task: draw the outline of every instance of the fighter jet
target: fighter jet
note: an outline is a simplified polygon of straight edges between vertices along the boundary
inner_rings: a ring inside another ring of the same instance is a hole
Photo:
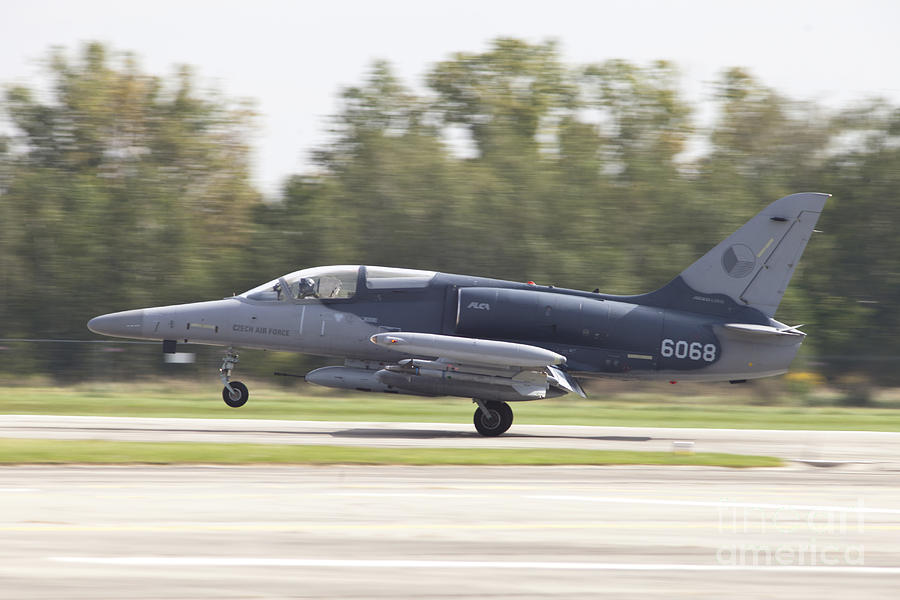
[[[475,401],[474,426],[481,435],[496,436],[508,430],[514,419],[509,403],[571,394],[585,395],[578,380],[591,377],[738,382],[786,373],[806,334],[774,319],[775,313],[829,195],[800,192],[775,201],[660,289],[646,294],[625,296],[432,271],[357,265],[322,266],[295,271],[227,299],[115,312],[90,319],[87,327],[96,334],[162,341],[163,353],[174,353],[179,342],[227,347],[220,370],[223,400],[230,407],[242,407],[250,397],[246,385],[231,378],[238,357],[234,348],[270,349],[337,357],[343,364],[316,369],[304,375],[307,382],[335,388],[428,396],[462,396]]]

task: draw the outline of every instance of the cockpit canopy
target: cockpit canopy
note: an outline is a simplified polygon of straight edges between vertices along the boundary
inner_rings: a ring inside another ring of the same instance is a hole
[[[389,289],[425,287],[437,273],[430,271],[383,267],[363,267],[359,265],[339,265],[308,268],[293,272],[254,288],[240,295],[250,300],[263,301],[278,301],[301,300],[305,298],[328,299],[345,299],[353,297],[357,292],[360,269],[365,268],[365,285],[367,289]]]

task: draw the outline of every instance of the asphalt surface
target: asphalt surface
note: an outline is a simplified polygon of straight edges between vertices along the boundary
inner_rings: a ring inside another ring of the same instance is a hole
[[[0,597],[21,599],[284,598],[394,599],[399,598],[772,598],[819,599],[825,597],[896,598],[900,576],[900,479],[891,471],[818,468],[796,464],[786,468],[742,470],[675,467],[3,467],[0,476]]]
[[[67,439],[99,439],[129,441],[181,441],[397,447],[532,448],[617,449],[671,451],[676,443],[691,442],[694,452],[719,452],[778,456],[790,460],[828,464],[850,462],[858,468],[900,470],[900,432],[664,428],[587,426],[514,425],[505,435],[495,438],[485,438],[477,434],[471,424],[428,423],[386,423],[225,419],[195,419],[16,415],[0,415],[0,437]]]
[[[0,467],[0,598],[517,598],[687,598],[756,597],[816,598],[835,594],[869,598],[897,598],[900,567],[900,433],[548,426],[516,425],[500,438],[482,438],[468,424],[327,422],[32,416],[0,416],[0,437],[355,445],[393,447],[564,448],[666,450],[690,441],[695,451],[776,455],[796,462],[783,469],[732,470],[715,468],[597,467]]]

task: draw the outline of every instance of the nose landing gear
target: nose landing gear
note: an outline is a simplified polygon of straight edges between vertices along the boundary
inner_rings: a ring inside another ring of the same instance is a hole
[[[220,370],[220,376],[224,386],[222,393],[223,399],[228,406],[234,408],[238,408],[244,405],[249,398],[249,392],[247,387],[241,381],[230,381],[231,373],[239,359],[239,355],[233,352],[233,348],[229,348],[226,352]]]

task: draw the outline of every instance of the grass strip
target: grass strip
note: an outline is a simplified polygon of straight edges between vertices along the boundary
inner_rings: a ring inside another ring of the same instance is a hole
[[[158,388],[144,384],[59,387],[7,387],[0,399],[0,414],[25,414],[205,418],[280,419],[349,421],[447,422],[471,423],[474,408],[470,401],[459,398],[421,398],[379,394],[357,394],[313,393],[313,386],[301,387],[296,390],[251,387],[250,403],[238,410],[225,407],[216,385],[194,387],[168,382]],[[874,407],[869,408],[741,405],[707,403],[679,404],[661,394],[640,402],[621,401],[613,397],[598,397],[585,400],[569,397],[514,404],[515,423],[621,426],[765,429],[900,431],[900,410]]]
[[[229,465],[258,464],[294,464],[319,465],[342,464],[377,465],[647,465],[712,466],[737,468],[782,466],[783,462],[777,457],[713,453],[680,454],[664,452],[568,449],[402,448],[383,448],[318,445],[277,445],[255,444],[123,442],[93,440],[71,441],[28,439],[0,439],[0,464],[225,464]]]

